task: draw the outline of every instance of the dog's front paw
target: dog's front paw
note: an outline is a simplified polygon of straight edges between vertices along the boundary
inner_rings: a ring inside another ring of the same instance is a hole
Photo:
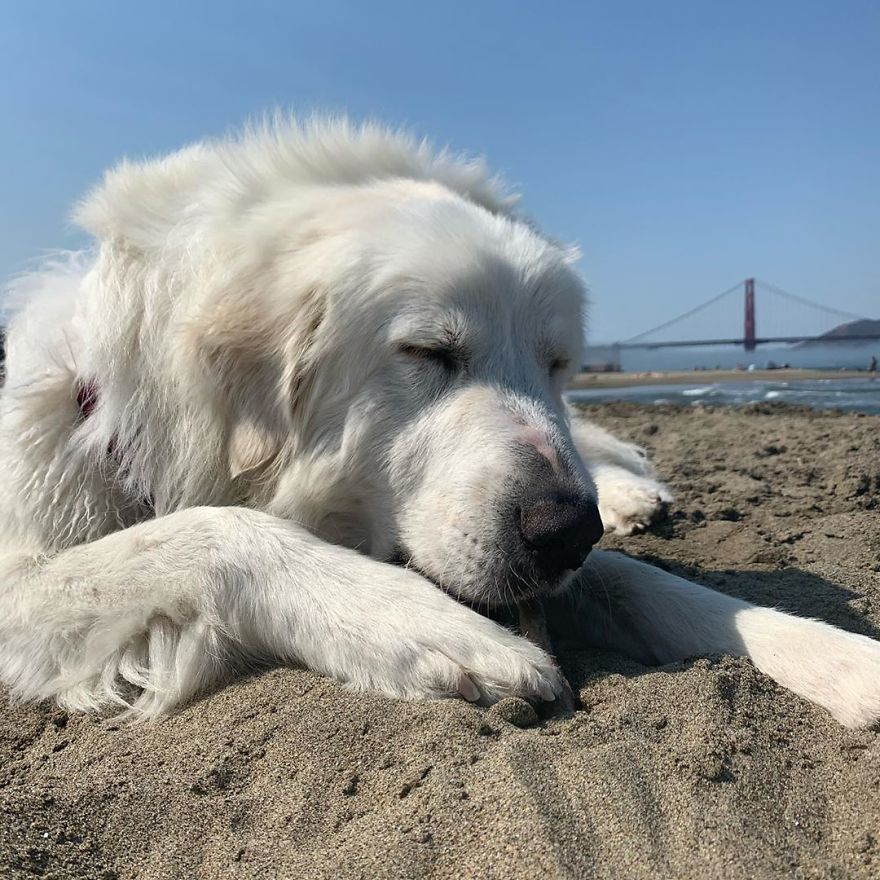
[[[603,467],[594,474],[597,490],[600,515],[606,531],[612,531],[622,535],[628,535],[645,530],[650,524],[661,516],[674,497],[664,484],[649,477],[639,476],[625,469],[616,467]]]
[[[492,623],[492,639],[481,637],[480,642],[468,647],[451,660],[475,687],[470,693],[459,692],[468,699],[488,705],[506,697],[514,696],[549,702],[559,700],[567,691],[567,683],[552,657],[529,641]]]
[[[451,615],[455,619],[425,622],[424,629],[389,648],[383,668],[373,668],[367,687],[378,689],[392,696],[407,698],[436,698],[460,696],[469,701],[489,705],[505,697],[516,696],[536,701],[555,701],[565,693],[566,683],[559,669],[551,657],[530,642],[462,606],[460,614]]]

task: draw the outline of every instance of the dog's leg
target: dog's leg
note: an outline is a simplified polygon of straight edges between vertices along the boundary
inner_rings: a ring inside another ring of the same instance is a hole
[[[575,415],[571,421],[572,439],[596,485],[600,515],[606,530],[628,535],[646,528],[672,499],[671,491],[656,478],[656,473],[644,449],[636,445],[622,441],[603,429]]]
[[[323,542],[291,522],[243,508],[194,508],[149,521],[45,559],[7,555],[0,559],[0,677],[21,699],[55,698],[69,708],[88,709],[115,702],[123,705],[134,688],[132,712],[150,717],[169,710],[229,676],[237,658],[263,658],[297,662],[362,689],[408,698],[456,695],[488,703],[510,694],[554,700],[564,685],[552,660],[541,649],[458,603],[417,574]]]
[[[851,727],[867,726],[880,720],[880,642],[835,628],[831,625],[756,606],[694,584],[662,570],[614,552],[593,551],[568,594],[556,599],[548,608],[551,630],[571,639],[621,650],[646,663],[664,663],[704,654],[725,653],[750,657],[758,668],[792,691],[826,708],[839,722]]]
[[[644,448],[618,438],[603,428],[579,415],[576,410],[569,408],[571,434],[578,452],[584,457],[585,461],[593,461],[620,467],[637,476],[653,478],[658,475]]]

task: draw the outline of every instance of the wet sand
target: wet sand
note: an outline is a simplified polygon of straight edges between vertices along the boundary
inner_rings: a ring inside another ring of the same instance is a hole
[[[650,669],[616,655],[581,652],[562,659],[584,707],[570,719],[539,722],[526,704],[513,700],[487,711],[459,702],[409,704],[355,693],[303,670],[275,669],[235,683],[157,725],[124,726],[102,718],[70,716],[50,706],[10,708],[0,701],[0,877],[7,878],[400,878],[875,878],[880,875],[880,733],[847,731],[740,660],[718,657]],[[826,619],[851,630],[877,636],[880,622],[880,418],[761,405],[740,410],[616,405],[591,409],[598,422],[649,447],[678,496],[668,519],[647,535],[605,542],[736,595]]]

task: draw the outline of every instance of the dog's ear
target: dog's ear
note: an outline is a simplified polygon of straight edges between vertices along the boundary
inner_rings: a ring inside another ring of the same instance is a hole
[[[246,475],[255,475],[272,463],[291,436],[299,411],[305,408],[316,367],[316,337],[324,317],[325,301],[323,292],[315,289],[304,295],[287,314],[270,315],[260,305],[259,298],[235,296],[224,297],[206,322],[201,320],[197,335],[199,358],[212,376],[227,425],[227,454],[231,479]]]
[[[318,371],[318,364],[321,347],[319,341],[320,330],[326,316],[327,304],[326,290],[315,286],[301,300],[285,346],[283,391],[286,402],[286,414],[295,421],[304,418]]]

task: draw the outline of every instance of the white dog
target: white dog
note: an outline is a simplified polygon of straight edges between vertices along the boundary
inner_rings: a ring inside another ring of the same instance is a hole
[[[119,704],[141,717],[168,712],[256,659],[299,663],[357,687],[408,698],[455,695],[487,703],[509,694],[553,701],[565,686],[553,660],[538,647],[473,610],[541,595],[566,618],[566,631],[660,663],[706,652],[745,654],[773,678],[855,727],[880,717],[880,642],[720,595],[614,552],[591,551],[605,524],[625,532],[644,525],[667,496],[640,451],[585,423],[571,424],[560,395],[581,354],[584,291],[570,252],[550,242],[513,213],[513,201],[479,163],[464,162],[377,127],[318,123],[259,131],[229,142],[199,144],[160,161],[120,165],[86,200],[76,215],[100,245],[85,271],[50,268],[29,282],[38,292],[12,323],[0,422],[0,677],[20,699],[52,698],[75,710]],[[590,583],[596,580],[603,600],[593,609]]]

